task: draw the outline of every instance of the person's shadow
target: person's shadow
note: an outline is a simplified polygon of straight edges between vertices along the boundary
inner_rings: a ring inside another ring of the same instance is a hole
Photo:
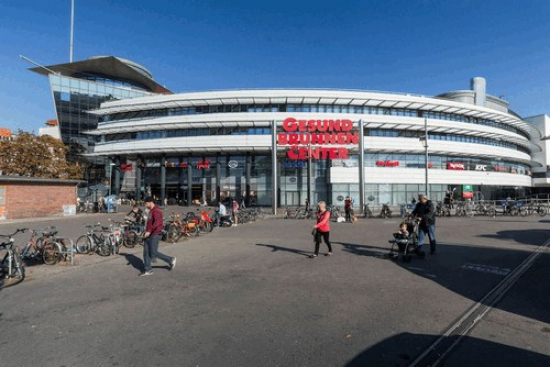
[[[142,259],[134,255],[135,254],[126,253],[124,256],[128,263],[127,264],[127,265],[131,265],[134,268],[140,271],[142,271],[144,266]]]
[[[264,244],[256,244],[256,246],[261,246],[269,248],[271,248],[271,252],[277,252],[279,251],[292,253],[304,256],[308,256],[311,254],[301,250],[292,248],[283,247],[274,245]]]

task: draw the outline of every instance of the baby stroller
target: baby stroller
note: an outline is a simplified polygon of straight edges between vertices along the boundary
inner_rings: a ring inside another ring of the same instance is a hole
[[[418,235],[419,219],[407,221],[407,226],[408,236],[400,233],[394,233],[394,239],[387,241],[392,244],[389,255],[389,258],[396,261],[401,253],[402,256],[402,260],[407,263],[412,262],[412,254],[416,254],[420,258],[424,258],[425,253],[421,251],[418,242]]]

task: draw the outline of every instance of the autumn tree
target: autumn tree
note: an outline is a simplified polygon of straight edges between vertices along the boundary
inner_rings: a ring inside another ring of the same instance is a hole
[[[8,140],[0,141],[0,170],[2,175],[12,175],[28,177],[69,179],[82,179],[82,169],[80,164],[76,164],[68,163],[65,157],[68,149],[62,141],[47,135],[40,136],[36,136],[30,133],[19,131],[18,135],[12,140]]]

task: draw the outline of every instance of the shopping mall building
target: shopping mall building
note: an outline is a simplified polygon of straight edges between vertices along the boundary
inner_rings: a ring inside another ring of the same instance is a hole
[[[303,205],[307,197],[312,202],[322,200],[341,205],[345,196],[351,196],[356,202],[401,204],[426,191],[426,176],[431,198],[441,200],[445,191],[454,188],[456,197],[468,197],[472,191],[489,199],[524,196],[550,184],[547,172],[546,127],[549,122],[546,114],[524,119],[511,110],[505,100],[487,94],[483,77],[471,80],[471,89],[454,91],[431,97],[409,94],[352,90],[312,90],[286,89],[211,91],[172,94],[164,88],[161,95],[150,88],[130,98],[112,98],[101,103],[99,108],[85,110],[97,124],[83,133],[94,145],[88,157],[107,159],[105,175],[114,192],[137,198],[150,195],[188,203],[197,199],[215,202],[226,197],[242,198],[248,205],[278,206]]]

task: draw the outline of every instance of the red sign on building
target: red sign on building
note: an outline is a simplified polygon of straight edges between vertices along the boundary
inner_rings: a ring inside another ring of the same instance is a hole
[[[376,162],[376,166],[381,167],[398,167],[400,163],[399,161],[393,161],[387,160],[385,161],[381,160],[377,160]]]
[[[465,165],[464,163],[450,162],[451,163],[447,163],[447,169],[452,170],[465,170]]]
[[[325,120],[300,120],[290,117],[283,121],[283,128],[284,132],[277,134],[277,144],[281,146],[289,146],[287,153],[288,158],[294,160],[306,160],[310,158],[321,159],[348,159],[348,148],[344,147],[323,147],[326,145],[354,145],[359,143],[359,135],[357,131],[353,131],[353,122],[347,119],[339,120],[323,119]]]
[[[133,165],[131,164],[121,164],[121,171],[124,172],[131,172],[133,168]]]

